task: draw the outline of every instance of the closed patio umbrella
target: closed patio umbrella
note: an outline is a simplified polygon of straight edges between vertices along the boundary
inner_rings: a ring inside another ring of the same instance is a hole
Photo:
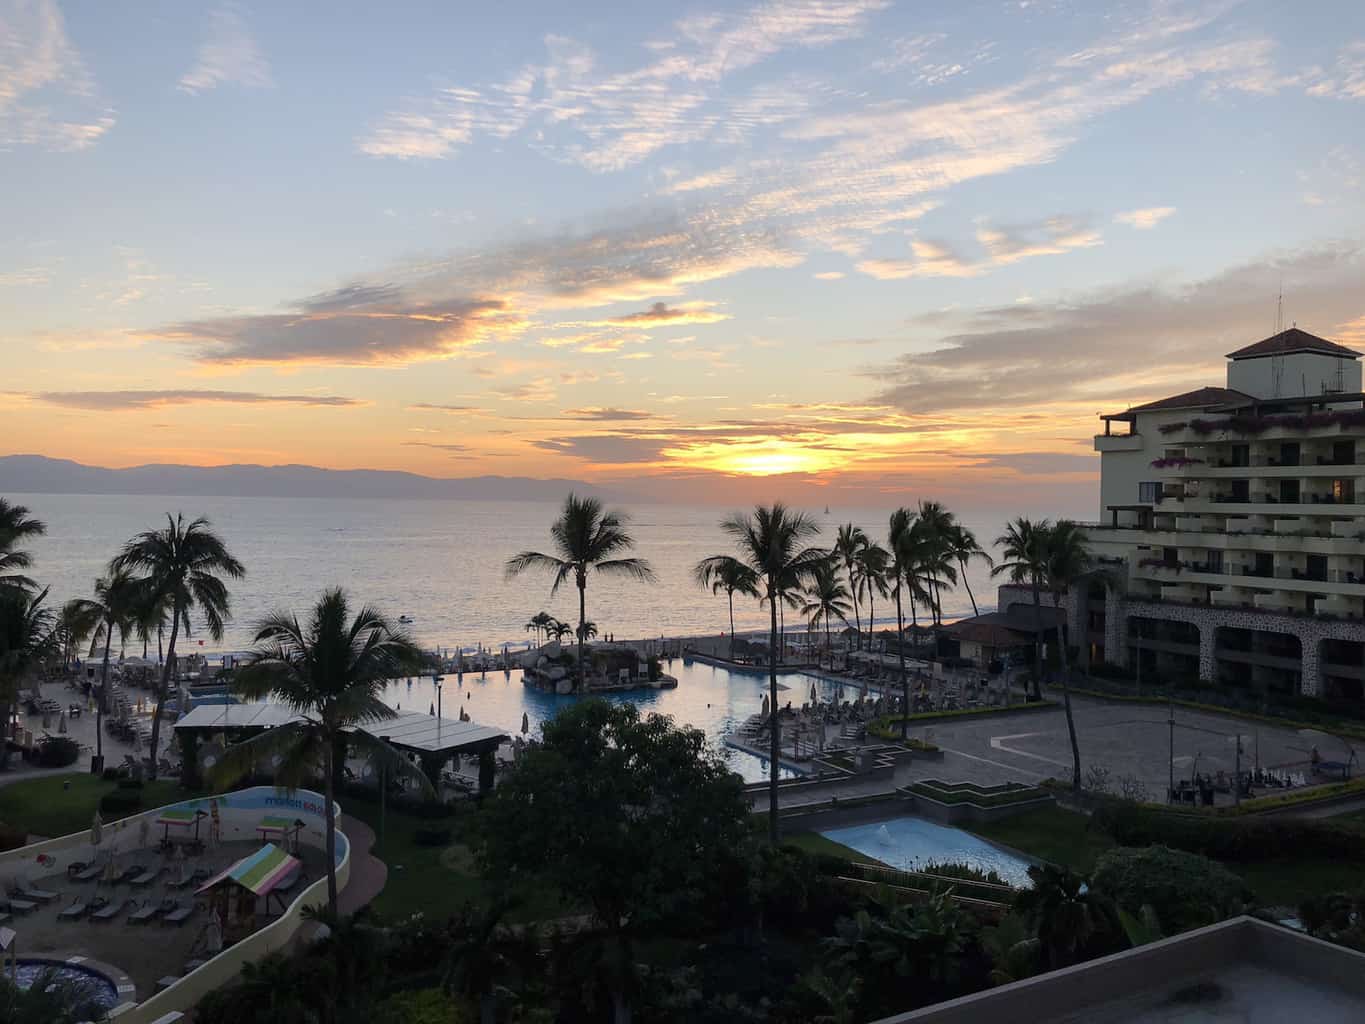
[[[58,729],[58,734],[65,735],[67,732],[67,717],[65,712],[62,712],[59,718]]]
[[[769,717],[770,712],[769,696],[765,695],[762,702],[762,709],[761,713],[764,718]]]
[[[93,816],[90,831],[90,841],[92,846],[98,848],[102,840],[103,834],[103,820],[100,813],[97,809]]]
[[[529,730],[529,719],[528,715],[525,711],[522,716],[521,727],[521,734],[524,736],[528,734]]]
[[[816,685],[812,683],[810,694],[810,704],[815,705],[819,703],[818,695]]]

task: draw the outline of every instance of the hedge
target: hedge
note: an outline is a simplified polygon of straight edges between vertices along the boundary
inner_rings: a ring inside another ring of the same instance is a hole
[[[104,795],[99,802],[99,809],[102,815],[106,816],[106,820],[112,820],[112,817],[125,817],[140,810],[142,806],[142,793],[137,790],[116,789]]]
[[[1356,860],[1365,846],[1365,829],[1313,819],[1248,817],[1229,819],[1153,810],[1137,806],[1108,805],[1096,810],[1091,823],[1123,846],[1163,845],[1227,862],[1256,862],[1290,856],[1301,858],[1315,857]]]

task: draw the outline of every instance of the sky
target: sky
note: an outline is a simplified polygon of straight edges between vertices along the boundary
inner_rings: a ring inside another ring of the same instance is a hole
[[[931,496],[969,510],[1055,506],[1059,515],[1094,506],[1096,414],[1223,380],[1223,354],[1273,333],[1281,294],[1285,322],[1365,349],[1365,5],[1355,1],[1146,3],[821,0],[680,4],[234,3],[0,1],[0,453],[36,453],[101,465],[257,463],[582,479],[687,502],[761,500],[879,504]]]

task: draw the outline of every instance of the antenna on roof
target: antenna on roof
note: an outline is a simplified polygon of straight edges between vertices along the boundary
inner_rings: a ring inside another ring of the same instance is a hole
[[[1277,307],[1274,333],[1277,335],[1283,332],[1283,318],[1282,314],[1283,296],[1283,284],[1281,275],[1280,286],[1277,301]]]

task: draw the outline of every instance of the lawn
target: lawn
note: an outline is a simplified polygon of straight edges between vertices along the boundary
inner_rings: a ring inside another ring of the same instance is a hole
[[[0,821],[13,829],[48,838],[54,838],[88,830],[101,797],[117,788],[117,783],[86,773],[77,772],[69,774],[38,777],[0,787]],[[142,792],[143,809],[151,809],[196,795],[181,790],[178,779],[162,779],[146,783]]]
[[[976,823],[968,830],[985,838],[1016,849],[1037,858],[1061,865],[1081,874],[1088,874],[1101,854],[1115,845],[1109,837],[1088,827],[1090,819],[1082,814],[1053,806],[986,823]]]
[[[471,827],[475,811],[465,806],[456,817],[435,822],[387,809],[383,839],[379,840],[379,804],[354,799],[344,802],[345,811],[374,828],[377,839],[373,853],[389,867],[385,887],[372,904],[373,910],[389,918],[405,917],[419,912],[429,917],[444,918],[471,902],[486,902],[490,895],[489,885],[479,873],[468,848],[460,841],[446,847],[424,846],[415,841],[419,829],[449,825],[457,839]],[[562,916],[566,913],[555,894],[543,888],[528,886],[520,889],[521,902],[508,914],[511,921],[525,921]]]
[[[883,863],[856,850],[827,838],[816,832],[802,832],[784,837],[783,842],[788,845],[796,847],[813,856],[832,856],[855,862],[871,864]]]

